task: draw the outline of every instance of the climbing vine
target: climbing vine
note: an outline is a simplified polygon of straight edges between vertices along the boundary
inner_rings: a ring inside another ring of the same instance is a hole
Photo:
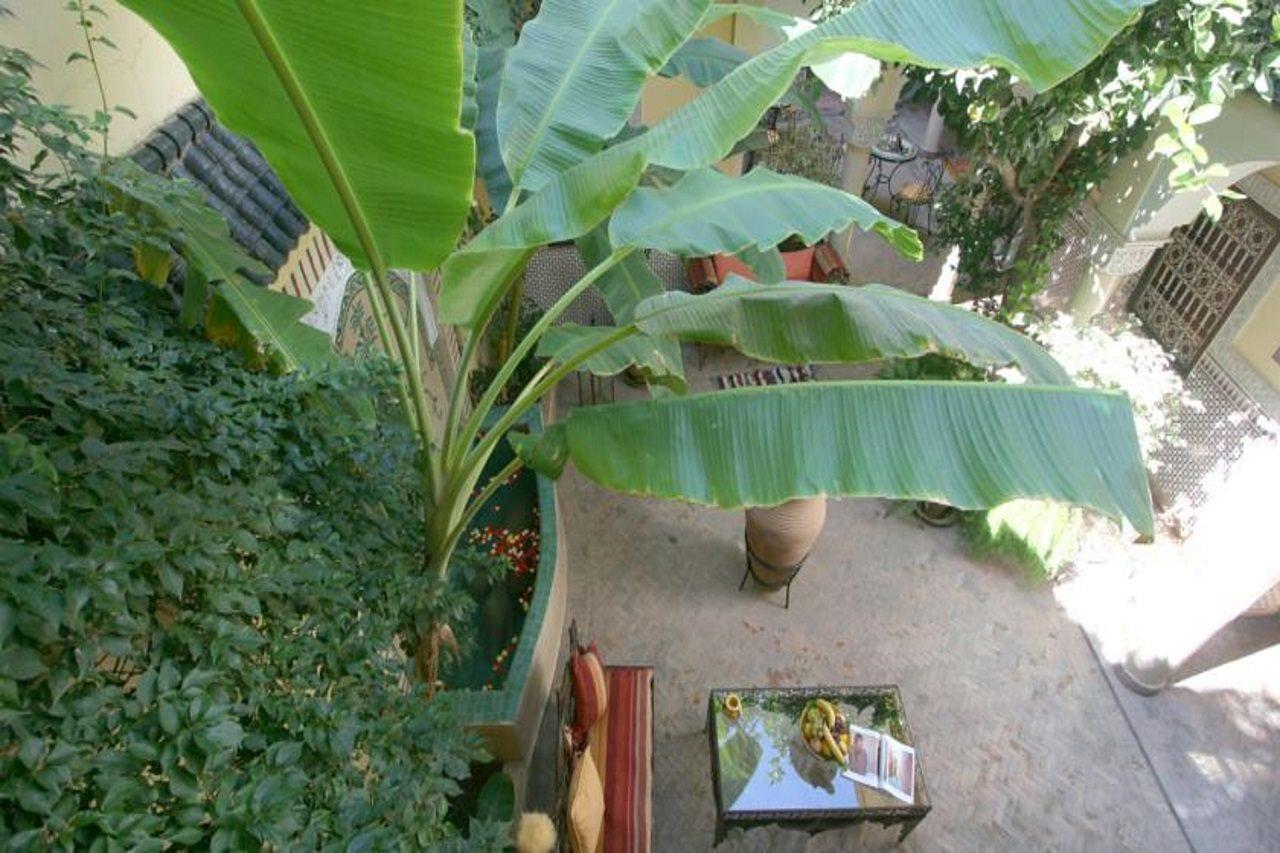
[[[940,244],[960,246],[960,285],[986,301],[990,310],[1009,316],[1025,309],[1047,279],[1051,254],[1062,244],[1062,223],[1123,158],[1153,139],[1156,154],[1173,160],[1172,189],[1202,193],[1207,211],[1219,213],[1222,201],[1208,187],[1226,173],[1199,141],[1196,129],[1215,119],[1228,99],[1252,90],[1270,98],[1274,72],[1280,65],[1280,16],[1271,4],[1240,0],[1159,0],[1087,67],[1051,91],[1037,95],[1006,72],[989,69],[974,71],[910,70],[915,96],[926,102],[938,101],[941,114],[955,133],[971,168],[941,197],[936,238]]]

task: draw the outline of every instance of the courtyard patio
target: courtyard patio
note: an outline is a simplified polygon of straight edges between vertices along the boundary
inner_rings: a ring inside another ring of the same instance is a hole
[[[956,530],[929,529],[900,504],[879,500],[830,501],[826,528],[792,589],[790,610],[783,607],[783,595],[752,584],[739,591],[744,562],[741,513],[617,495],[571,471],[558,484],[560,510],[568,533],[569,615],[609,662],[655,665],[654,850],[699,850],[712,848],[715,814],[705,722],[708,691],[715,687],[897,684],[907,710],[934,808],[903,845],[908,849],[1006,849],[1259,850],[1280,845],[1280,829],[1273,812],[1280,785],[1280,647],[1248,653],[1280,638],[1276,620],[1243,620],[1224,631],[1189,666],[1189,671],[1225,662],[1152,698],[1137,697],[1118,685],[1078,621],[1093,611],[1097,629],[1112,617],[1103,600],[1088,604],[1093,574],[1055,584],[1029,578],[1014,568],[973,560]],[[730,835],[721,850],[834,850],[893,847],[899,830],[868,825],[813,836],[772,827]],[[742,357],[716,350],[699,355],[685,351],[693,389],[710,388],[715,375],[744,368]],[[540,761],[547,762],[555,702],[544,719]],[[577,389],[570,383],[560,392],[559,406],[577,405]],[[550,790],[534,791],[531,806],[550,808]],[[620,400],[635,392],[619,381],[614,391]]]
[[[689,0],[388,0],[380,4],[141,0],[13,0],[0,66],[0,553],[0,846],[7,850],[769,851],[920,850],[1280,851],[1280,565],[1269,545],[1280,451],[1280,15],[1252,0],[757,0],[747,4]]]

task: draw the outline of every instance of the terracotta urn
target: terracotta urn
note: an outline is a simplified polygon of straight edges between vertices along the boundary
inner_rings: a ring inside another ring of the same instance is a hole
[[[774,507],[764,508],[750,508],[745,511],[746,539],[751,570],[758,582],[774,588],[786,585],[794,576],[806,559],[824,526],[826,514],[826,496],[793,500]]]

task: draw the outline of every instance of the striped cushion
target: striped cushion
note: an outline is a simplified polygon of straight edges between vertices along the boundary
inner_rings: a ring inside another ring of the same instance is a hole
[[[608,706],[608,691],[603,662],[593,642],[585,650],[580,648],[574,651],[571,658],[571,668],[574,698],[574,726],[577,734],[581,737],[605,714]]]
[[[590,749],[603,779],[604,789],[605,823],[598,851],[633,853],[647,853],[651,848],[652,823],[651,806],[652,784],[652,701],[653,669],[648,667],[619,667],[607,667],[609,705],[606,715],[591,732]]]

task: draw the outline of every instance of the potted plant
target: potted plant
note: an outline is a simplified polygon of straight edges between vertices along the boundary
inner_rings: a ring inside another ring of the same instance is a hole
[[[1126,401],[1118,395],[1075,389],[1054,361],[1024,337],[979,316],[881,287],[842,288],[819,284],[763,285],[735,277],[707,296],[665,292],[642,262],[644,249],[657,249],[688,257],[770,250],[794,233],[810,244],[852,225],[876,232],[910,258],[923,254],[916,233],[836,188],[762,169],[734,178],[713,168],[788,88],[798,68],[855,49],[879,58],[933,65],[994,65],[1014,70],[1035,89],[1048,88],[1091,61],[1143,0],[1101,0],[1071,5],[1029,0],[955,0],[946,10],[959,21],[1007,20],[1020,27],[957,27],[943,40],[917,23],[938,13],[933,0],[874,0],[877,16],[862,3],[739,65],[686,106],[639,133],[626,127],[644,86],[709,18],[745,8],[696,2],[619,2],[599,11],[585,0],[547,0],[518,36],[503,25],[479,52],[464,35],[462,0],[391,0],[360,10],[357,28],[349,0],[314,0],[302,15],[286,3],[123,0],[156,27],[184,59],[222,122],[256,141],[300,206],[371,279],[372,308],[384,349],[399,362],[402,412],[418,438],[426,536],[425,572],[444,577],[472,520],[521,465],[555,478],[571,460],[582,474],[612,489],[730,507],[773,506],[805,494],[943,496],[959,505],[983,505],[1021,494],[1047,493],[1151,527],[1149,498]],[[655,382],[680,380],[679,341],[718,341],[759,359],[855,362],[945,350],[979,364],[1019,364],[1032,384],[834,382],[682,395],[577,409],[541,430],[523,420],[562,379],[581,369],[613,374],[639,364]],[[535,251],[550,242],[579,240],[588,271],[531,326],[471,406],[465,396],[481,339]],[[416,341],[391,291],[391,268],[440,270],[440,322],[454,326],[463,345],[457,378],[438,417],[424,389]],[[590,287],[600,289],[614,317],[613,326],[553,326],[571,303]],[[415,672],[434,686],[442,624],[414,623]],[[500,216],[462,246],[457,243],[473,200],[477,170]],[[257,317],[262,347],[290,349],[295,313]],[[498,413],[494,405],[523,359],[534,351],[550,359]],[[1025,464],[1008,465],[998,452],[977,455],[964,437],[978,427],[992,433],[991,448],[1016,447]],[[205,279],[246,291],[236,270],[205,263]],[[495,472],[487,473],[496,452],[509,441],[516,453]],[[329,356],[309,349],[289,352],[299,365]],[[656,168],[679,175],[673,184],[649,185]],[[1086,473],[1102,468],[1114,473],[1102,486]],[[589,13],[600,17],[588,33],[577,25]],[[1118,436],[1104,445],[1090,439],[1099,430]],[[887,20],[903,42],[884,38]]]

